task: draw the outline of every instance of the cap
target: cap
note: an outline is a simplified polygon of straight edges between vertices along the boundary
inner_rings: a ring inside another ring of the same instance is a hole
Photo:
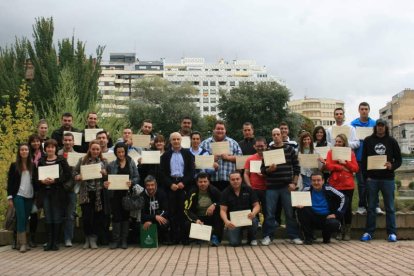
[[[387,122],[383,119],[378,119],[376,122],[376,126],[380,124],[383,124],[381,125],[387,126]]]

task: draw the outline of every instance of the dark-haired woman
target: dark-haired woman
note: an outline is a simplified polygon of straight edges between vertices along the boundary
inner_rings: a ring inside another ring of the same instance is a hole
[[[16,229],[17,235],[17,240],[20,245],[20,252],[25,253],[27,250],[26,225],[32,208],[35,189],[35,186],[33,182],[33,164],[30,157],[29,144],[21,144],[18,148],[16,162],[12,163],[9,169],[7,186],[8,202],[9,206],[15,208],[17,221],[17,225]]]
[[[312,136],[313,140],[314,148],[318,151],[317,147],[326,147],[330,148],[331,146],[331,144],[327,139],[326,131],[323,126],[318,126],[314,128]],[[327,182],[329,177],[329,171],[323,170],[324,181]],[[326,160],[326,156],[321,157]]]
[[[129,222],[130,212],[123,209],[122,204],[122,198],[127,195],[128,190],[109,190],[108,194],[110,205],[112,220],[112,242],[109,248],[114,249],[120,246],[121,248],[126,249],[129,230]],[[139,176],[136,164],[132,158],[128,156],[128,146],[124,143],[117,143],[114,148],[114,153],[117,159],[108,164],[107,170],[108,174],[123,175],[128,175],[129,181],[126,183],[131,193],[136,192],[142,192],[143,188],[139,187]],[[105,188],[110,188],[111,182],[107,181],[104,184]]]

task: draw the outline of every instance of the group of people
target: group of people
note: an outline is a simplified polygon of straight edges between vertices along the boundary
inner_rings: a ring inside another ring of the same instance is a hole
[[[85,132],[72,128],[73,118],[70,113],[64,113],[61,118],[61,127],[53,132],[49,139],[47,120],[42,120],[38,123],[37,132],[28,138],[28,142],[19,145],[16,161],[10,165],[7,188],[9,205],[16,209],[16,245],[22,253],[34,245],[39,210],[43,209],[47,233],[47,241],[44,245],[44,250],[58,250],[62,229],[64,245],[70,248],[72,244],[77,202],[80,206],[85,241],[84,248],[95,248],[108,242],[111,236],[110,248],[127,248],[128,242],[138,237],[137,228],[146,230],[153,224],[157,226],[158,238],[163,244],[190,244],[189,235],[192,223],[212,226],[210,245],[217,246],[221,243],[225,228],[230,246],[241,245],[243,230],[247,231],[248,245],[258,245],[257,235],[258,227],[262,225],[262,245],[269,245],[274,238],[276,228],[282,224],[281,213],[283,209],[287,235],[293,244],[312,244],[315,240],[314,229],[322,229],[323,243],[329,243],[332,235],[341,240],[351,240],[352,200],[355,187],[354,174],[357,178],[359,201],[357,213],[367,213],[366,230],[360,241],[372,240],[376,226],[376,215],[383,213],[379,206],[379,190],[383,196],[386,216],[388,241],[397,242],[394,200],[394,172],[401,164],[401,153],[397,141],[390,136],[387,123],[381,119],[374,121],[369,116],[369,103],[363,102],[358,106],[360,117],[347,124],[344,119],[344,108],[334,109],[335,124],[328,129],[318,126],[310,133],[302,130],[297,141],[290,140],[288,123],[282,123],[271,131],[272,140],[269,144],[264,137],[255,137],[253,125],[248,122],[243,124],[243,140],[238,142],[227,136],[225,123],[219,120],[215,123],[212,136],[203,140],[200,132],[192,130],[191,117],[182,118],[180,130],[170,134],[168,141],[163,135],[153,133],[151,119],[144,120],[138,134],[150,136],[150,148],[141,148],[133,144],[133,130],[125,127],[121,138],[114,142],[105,130],[97,131],[95,140],[85,142]],[[324,147],[348,147],[352,149],[350,158],[342,159],[335,158],[332,149],[318,158],[318,168],[308,168],[300,165],[302,155],[320,153]],[[195,161],[197,155],[213,155],[213,143],[226,142],[229,147],[226,153],[214,155],[214,162],[211,168],[201,169],[196,166]],[[292,206],[291,192],[297,190],[310,191],[311,206]],[[160,151],[160,164],[145,164],[141,158],[131,158],[132,152],[141,154],[148,149]],[[144,204],[141,210],[128,210],[123,207],[123,199],[128,194],[142,196]],[[269,150],[282,150],[285,160],[284,164],[264,164],[264,152]],[[108,175],[129,175],[126,190],[111,190]],[[100,178],[82,179],[82,166],[93,164],[100,167]],[[39,181],[40,167],[57,165],[59,173],[57,178],[48,177]],[[383,168],[374,169],[368,168],[368,159],[378,155],[386,155]],[[97,113],[89,112],[85,129],[99,128]],[[239,211],[248,211],[243,213],[251,223],[247,226],[239,226],[232,215]],[[373,127],[373,133],[362,140],[357,138],[356,131],[360,127]],[[67,159],[70,152],[86,153],[74,166],[69,166]],[[236,170],[236,158],[242,155],[248,155],[242,170]],[[82,132],[82,145],[75,145],[74,132]],[[333,133],[334,126],[344,126],[349,129],[344,133]],[[186,135],[190,140],[190,148],[184,148],[182,141]],[[110,152],[116,156],[110,163],[104,156]],[[253,169],[253,162],[259,162],[261,170]]]

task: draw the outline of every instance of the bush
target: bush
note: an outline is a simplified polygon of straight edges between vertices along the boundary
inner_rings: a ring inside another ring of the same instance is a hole
[[[395,182],[397,190],[399,190],[401,188],[402,184],[401,185],[401,180],[395,180]]]
[[[414,190],[414,181],[411,181],[408,186],[410,188],[408,189]]]

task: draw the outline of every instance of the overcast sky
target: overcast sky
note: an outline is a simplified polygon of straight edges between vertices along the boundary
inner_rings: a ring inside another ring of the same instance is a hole
[[[309,97],[323,97],[345,100],[347,119],[356,118],[358,102],[367,101],[371,104],[371,117],[378,118],[378,110],[395,94],[406,88],[414,88],[414,1],[339,1],[335,0],[317,1],[294,0],[284,1],[235,0],[221,1],[215,0],[203,1],[193,0],[167,1],[153,0],[149,1],[79,0],[66,1],[46,0],[1,0],[0,5],[0,46],[4,47],[13,42],[15,36],[31,38],[33,24],[36,17],[43,16],[48,17],[53,16],[55,24],[55,39],[70,37],[74,32],[76,38],[86,42],[88,52],[93,54],[98,44],[106,46],[104,59],[108,61],[110,52],[135,52],[141,60],[166,58],[166,62],[177,62],[182,57],[204,57],[207,62],[215,62],[221,58],[230,61],[234,59],[255,59],[259,65],[266,65],[270,74],[284,80],[291,91],[294,99]]]

